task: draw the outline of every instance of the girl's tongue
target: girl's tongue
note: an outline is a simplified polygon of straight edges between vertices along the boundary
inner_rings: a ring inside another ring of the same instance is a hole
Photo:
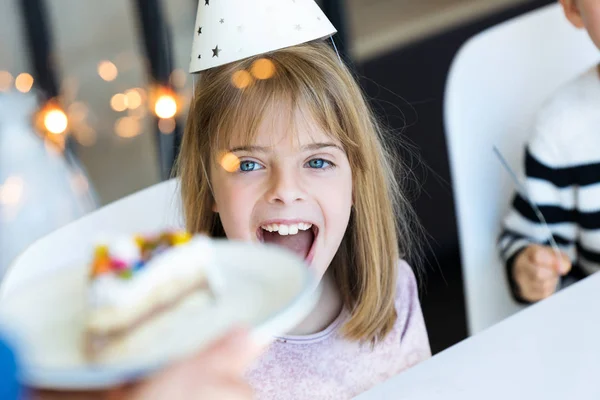
[[[298,231],[298,233],[294,235],[281,235],[277,232],[270,232],[263,230],[263,236],[264,242],[281,246],[295,253],[304,259],[306,259],[314,241],[314,234],[311,228],[304,231]]]

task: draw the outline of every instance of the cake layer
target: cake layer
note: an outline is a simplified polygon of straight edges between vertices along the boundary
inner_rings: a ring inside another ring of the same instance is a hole
[[[118,240],[118,244],[105,249],[109,257],[101,254],[100,259],[109,259],[113,267],[111,271],[95,267],[96,274],[90,282],[89,297],[89,314],[87,326],[88,333],[94,342],[101,342],[111,337],[122,335],[150,318],[158,312],[169,308],[196,290],[207,290],[214,296],[221,284],[216,266],[210,239],[204,236],[197,236],[170,247],[155,241],[148,247],[142,239]],[[173,241],[170,236],[165,242],[169,243]],[[137,267],[143,259],[143,265]]]
[[[108,331],[102,330],[88,329],[85,338],[85,352],[88,358],[92,360],[97,360],[107,353],[118,351],[120,347],[126,346],[127,341],[138,329],[146,324],[151,324],[153,320],[176,310],[179,305],[193,294],[197,292],[204,291],[210,294],[210,289],[207,285],[207,281],[203,280],[195,284],[190,284],[186,290],[179,290],[177,293],[173,292],[171,298],[164,297],[161,303],[154,303],[153,308],[149,308],[144,311],[140,309],[135,319],[130,315],[128,319],[128,323],[119,326],[115,325],[111,325],[112,329]],[[105,317],[114,318],[114,316],[105,315]],[[99,318],[96,322],[101,322]]]
[[[195,288],[199,290],[209,290],[210,288],[205,275],[201,274],[197,276],[190,276],[185,279],[177,280],[173,279],[161,284],[155,286],[141,297],[136,302],[119,306],[107,306],[97,307],[90,309],[87,327],[88,331],[99,334],[111,334],[116,331],[127,329],[145,316],[152,313],[154,309],[163,307],[174,302],[182,296],[182,293],[188,293]]]

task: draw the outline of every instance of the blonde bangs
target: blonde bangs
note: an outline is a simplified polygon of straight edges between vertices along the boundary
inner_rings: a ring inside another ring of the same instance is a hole
[[[316,122],[321,130],[335,141],[340,143],[347,153],[350,160],[356,160],[352,168],[363,168],[358,144],[349,133],[358,127],[344,127],[340,116],[353,110],[341,110],[334,98],[327,90],[331,87],[321,77],[316,68],[303,74],[295,73],[293,66],[273,55],[269,60],[273,63],[276,73],[271,79],[255,80],[247,87],[240,89],[232,83],[226,86],[220,96],[218,104],[213,103],[210,122],[207,120],[206,131],[216,133],[211,136],[209,151],[214,156],[237,146],[250,146],[254,143],[258,131],[263,125],[271,122],[267,118],[277,115],[287,121],[287,132],[293,138],[298,136],[299,118]],[[245,60],[230,68],[222,74],[230,74],[250,68],[252,60]],[[210,78],[204,76],[204,81]]]
[[[314,120],[325,133],[342,145],[349,160],[353,176],[354,204],[349,225],[341,245],[329,269],[341,293],[344,305],[352,314],[342,330],[347,339],[374,343],[384,338],[392,329],[397,317],[395,307],[397,266],[399,257],[410,254],[419,231],[409,202],[403,197],[395,178],[399,171],[394,168],[377,122],[353,76],[324,42],[313,42],[215,68],[201,73],[189,114],[178,163],[184,212],[188,229],[193,232],[205,232],[213,236],[225,236],[218,215],[211,210],[214,201],[210,187],[210,166],[218,155],[234,146],[252,145],[260,128],[274,115],[282,115],[289,124],[288,134],[297,136],[300,118]],[[237,71],[251,71],[255,62],[260,59],[268,59],[274,65],[274,75],[267,79],[254,79],[242,88],[231,79]]]

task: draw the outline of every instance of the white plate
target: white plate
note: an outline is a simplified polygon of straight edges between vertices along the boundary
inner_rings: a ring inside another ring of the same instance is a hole
[[[101,389],[145,376],[184,355],[189,355],[212,341],[234,324],[243,323],[252,327],[255,339],[264,342],[291,329],[305,317],[315,305],[319,292],[315,279],[303,262],[287,251],[274,247],[237,242],[218,240],[214,242],[217,263],[223,275],[224,285],[222,293],[214,303],[199,295],[188,300],[174,312],[137,331],[129,346],[102,363],[93,365],[86,361],[82,352],[83,323],[85,318],[87,269],[84,262],[79,266],[61,269],[14,290],[0,304],[0,319],[19,340],[19,347],[24,363],[22,381],[34,387],[53,389]]]

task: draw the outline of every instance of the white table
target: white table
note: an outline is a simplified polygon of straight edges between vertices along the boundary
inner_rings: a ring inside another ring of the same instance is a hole
[[[589,278],[569,287],[552,297],[525,310],[437,355],[431,359],[397,376],[356,398],[362,400],[375,399],[472,400],[511,399],[544,400],[557,399],[600,400],[600,273]]]

